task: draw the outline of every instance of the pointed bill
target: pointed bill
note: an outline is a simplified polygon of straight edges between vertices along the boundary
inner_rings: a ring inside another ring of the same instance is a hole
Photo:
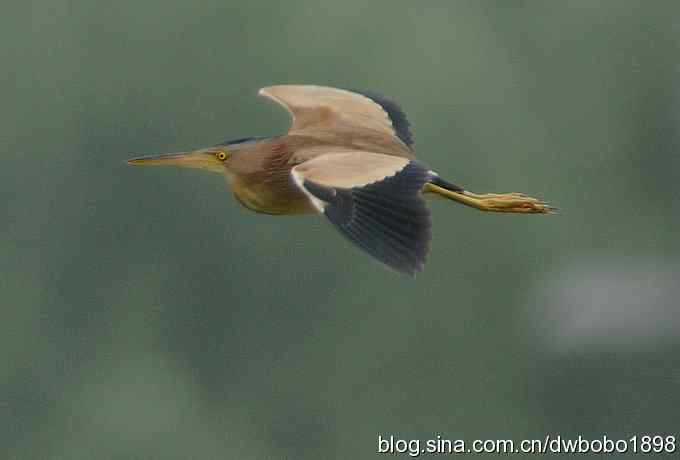
[[[219,172],[223,171],[223,162],[216,157],[217,152],[215,148],[208,148],[194,151],[144,156],[132,158],[126,161],[130,165],[168,166],[176,166],[209,170]]]

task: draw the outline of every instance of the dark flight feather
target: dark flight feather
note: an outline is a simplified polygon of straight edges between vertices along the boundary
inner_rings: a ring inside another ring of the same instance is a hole
[[[373,92],[369,91],[352,89],[351,91],[367,97],[382,107],[389,117],[398,138],[406,145],[410,148],[412,148],[413,142],[413,137],[410,128],[410,123],[407,118],[406,115],[399,105],[393,101]]]
[[[320,185],[308,180],[304,181],[304,187],[315,197],[327,203],[323,213],[345,237],[382,263],[401,273],[413,276],[422,269],[430,247],[431,231],[431,216],[419,191],[431,176],[428,169],[419,163],[412,161],[395,175],[362,187],[346,188],[336,188]]]

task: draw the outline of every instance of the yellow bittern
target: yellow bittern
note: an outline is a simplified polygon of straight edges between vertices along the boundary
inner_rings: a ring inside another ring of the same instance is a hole
[[[422,269],[430,247],[431,219],[424,197],[443,197],[483,211],[514,213],[550,213],[554,209],[539,200],[517,193],[477,195],[447,181],[415,158],[410,126],[403,111],[393,102],[373,93],[309,85],[281,85],[262,88],[259,93],[277,102],[291,112],[292,124],[286,135],[244,138],[193,151],[132,158],[127,163],[134,165],[172,165],[203,169],[223,174],[230,181],[233,194],[242,205],[256,212],[270,214],[295,214],[322,213],[350,241],[382,263],[401,273],[413,275]]]

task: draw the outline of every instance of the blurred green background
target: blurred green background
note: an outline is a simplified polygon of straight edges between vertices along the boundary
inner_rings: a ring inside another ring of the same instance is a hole
[[[677,235],[680,222],[680,3],[673,1],[397,1],[289,2],[31,0],[4,3],[0,20],[0,255],[0,457],[10,459],[375,458],[378,434],[412,438],[541,438],[546,434],[623,437],[645,433],[680,434],[680,240]],[[563,209],[559,217],[488,215],[446,202],[434,202],[434,247],[425,271],[415,280],[398,277],[348,245],[322,218],[263,217],[240,208],[218,176],[190,170],[128,168],[123,161],[132,155],[190,149],[237,137],[281,133],[289,126],[285,111],[255,96],[259,87],[280,83],[313,83],[374,90],[399,101],[413,124],[418,155],[445,177],[474,191],[521,191],[544,198]]]

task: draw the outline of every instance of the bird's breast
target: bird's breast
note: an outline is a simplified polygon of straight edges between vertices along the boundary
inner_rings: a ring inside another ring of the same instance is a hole
[[[269,214],[298,214],[315,213],[319,210],[314,207],[307,195],[295,184],[291,175],[291,168],[296,165],[295,155],[302,149],[319,144],[315,139],[300,137],[283,136],[265,141],[258,145],[256,149],[250,152],[245,152],[234,160],[232,167],[232,189],[235,196],[240,203],[247,208],[257,212]]]
[[[259,213],[279,215],[317,213],[318,209],[313,206],[308,197],[293,184],[290,176],[286,175],[285,180],[268,180],[264,177],[254,178],[250,177],[245,180],[237,177],[232,183],[232,191],[237,200],[245,207]]]

